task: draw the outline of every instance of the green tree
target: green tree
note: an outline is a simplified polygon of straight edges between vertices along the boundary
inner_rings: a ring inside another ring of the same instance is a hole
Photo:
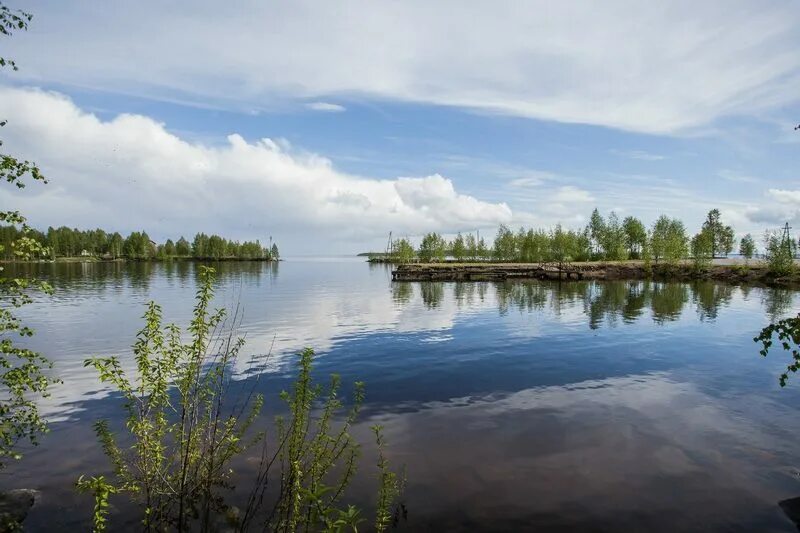
[[[796,242],[791,239],[784,239],[782,233],[771,231],[767,231],[764,238],[765,246],[765,254],[769,270],[773,273],[780,276],[789,275],[793,273],[795,269],[794,256],[796,252]]]
[[[739,253],[747,260],[751,260],[755,253],[755,242],[751,234],[746,234],[740,241]]]
[[[730,226],[725,226],[722,231],[720,237],[720,244],[719,253],[725,255],[726,257],[733,252],[735,244],[735,234],[733,228]]]
[[[485,260],[485,259],[489,259],[491,255],[491,251],[489,250],[483,237],[480,237],[478,240],[476,249],[478,258]]]
[[[237,241],[228,241],[222,238],[224,252],[220,258],[242,258],[242,248],[241,244]]]
[[[455,260],[460,262],[464,260],[467,255],[467,252],[464,238],[460,232],[459,232],[452,242],[451,249],[451,254]]]
[[[646,275],[649,276],[652,274],[653,255],[652,240],[652,232],[648,232],[647,238],[645,239],[644,244],[641,251],[641,258],[643,262],[643,268]]]
[[[555,261],[560,262],[570,261],[572,258],[572,249],[570,236],[568,232],[564,231],[561,225],[558,223],[551,233],[550,244],[550,258]]]
[[[212,234],[208,239],[205,250],[205,257],[218,260],[226,256],[227,248],[227,244],[225,240],[219,236]]]
[[[426,262],[432,262],[437,261],[441,262],[445,260],[446,248],[446,241],[437,233],[432,232],[425,235],[422,240],[418,251],[418,255],[421,261]]]
[[[280,259],[280,255],[278,247],[276,243],[273,243],[271,247],[269,256],[271,261],[279,261]]]
[[[57,256],[57,252],[59,249],[59,235],[57,230],[52,227],[48,227],[45,240],[46,245],[49,250],[51,259],[55,260]]]
[[[101,255],[107,251],[108,245],[108,236],[106,232],[99,228],[95,229],[95,230],[87,232],[84,248],[93,255],[96,256]]]
[[[652,255],[657,263],[662,260],[669,264],[675,264],[680,260],[686,257],[688,250],[688,236],[687,238],[685,227],[681,221],[677,219],[671,219],[663,214],[657,219],[652,228],[650,241]]]
[[[127,259],[142,260],[150,258],[149,249],[150,244],[149,239],[146,233],[138,232],[132,232],[125,240],[123,244],[123,254]]]
[[[404,237],[393,241],[392,244],[391,254],[393,262],[402,263],[408,263],[413,261],[415,256],[415,251],[410,241]]]
[[[182,257],[187,257],[191,255],[191,247],[188,241],[182,236],[181,236],[177,242],[175,246],[175,252],[177,256]]]
[[[540,262],[545,260],[550,251],[550,240],[548,235],[544,231],[530,229],[526,231],[521,230],[518,247],[519,251],[520,260],[524,262]]]
[[[167,239],[163,247],[164,255],[168,257],[172,257],[176,256],[175,245],[171,239]]]
[[[108,252],[112,259],[116,259],[122,257],[124,241],[122,237],[118,232],[114,232],[109,238],[109,247]]]
[[[624,228],[620,222],[616,213],[612,211],[609,215],[607,223],[605,225],[605,229],[602,234],[601,241],[604,258],[613,261],[626,259],[626,236]]]
[[[501,224],[497,232],[494,243],[494,251],[495,259],[499,261],[514,261],[517,257],[517,242],[514,233],[506,226]]]
[[[642,253],[647,237],[647,232],[643,223],[638,219],[632,216],[629,216],[624,219],[622,224],[625,237],[625,244],[627,248],[629,257],[633,259],[637,259],[641,258]]]
[[[591,239],[589,230],[587,228],[579,232],[574,232],[576,245],[576,249],[573,257],[575,261],[589,261],[591,258]]]
[[[711,209],[706,218],[701,229],[706,232],[710,238],[712,243],[712,257],[729,254],[734,249],[734,232],[732,226],[725,226],[721,221],[721,212],[717,209]]]
[[[711,263],[713,256],[713,240],[709,231],[702,230],[691,239],[691,250],[693,265],[696,270],[706,270]]]
[[[208,242],[209,238],[206,234],[202,233],[195,234],[192,244],[192,257],[199,259],[205,258],[209,257],[207,247],[208,249]]]
[[[466,235],[465,241],[466,253],[470,260],[475,261],[479,259],[477,245],[477,241],[475,235],[470,233]]]
[[[589,229],[590,236],[594,253],[597,258],[602,258],[602,244],[605,238],[606,226],[604,219],[597,208],[595,208],[592,213],[590,218]]]
[[[49,386],[56,381],[46,372],[52,365],[48,359],[38,353],[19,345],[17,341],[32,336],[34,332],[16,315],[16,310],[32,301],[31,291],[38,290],[50,295],[52,289],[48,284],[31,277],[7,277],[4,266],[0,266],[0,386],[3,390],[0,400],[0,468],[5,467],[10,459],[21,458],[19,447],[22,442],[38,443],[38,436],[46,430],[46,421],[41,418],[37,404],[38,396],[48,395]],[[0,249],[3,254],[10,250],[12,257],[20,261],[49,255],[42,242],[34,239],[24,217],[17,210],[0,211],[0,222],[16,227],[17,237]],[[17,158],[3,151],[0,154],[0,180],[21,189],[25,187],[29,180],[48,183],[35,163]],[[9,37],[14,31],[27,29],[33,15],[22,11],[13,10],[0,3],[0,36]],[[18,68],[15,62],[8,58],[0,57],[0,67]],[[6,126],[6,121],[0,118],[0,127]],[[4,144],[0,141],[0,151]]]

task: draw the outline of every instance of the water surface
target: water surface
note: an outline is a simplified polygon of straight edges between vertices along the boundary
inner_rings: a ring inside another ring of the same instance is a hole
[[[389,269],[354,259],[292,259],[280,264],[226,263],[219,265],[219,305],[239,307],[247,354],[270,355],[256,387],[271,399],[288,383],[296,351],[307,345],[317,349],[319,376],[338,371],[346,382],[364,380],[368,389],[363,419],[355,432],[368,443],[368,425],[383,423],[393,462],[407,465],[407,530],[791,531],[796,529],[777,506],[780,500],[800,496],[800,378],[781,390],[776,379],[789,360],[778,352],[763,360],[752,339],[767,321],[798,312],[800,298],[794,291],[704,283],[676,284],[642,282],[391,283]],[[30,344],[50,357],[64,381],[44,407],[53,422],[51,433],[0,481],[4,487],[39,487],[44,495],[27,522],[30,531],[87,529],[92,503],[71,489],[78,474],[108,471],[90,428],[98,417],[119,418],[119,403],[82,364],[87,356],[118,354],[129,363],[131,346],[147,300],[160,301],[166,318],[184,325],[189,318],[198,278],[193,263],[168,264],[66,264],[31,266],[55,285],[55,297],[39,299],[23,313],[38,332]],[[366,473],[354,484],[353,497],[359,502],[374,483]],[[130,525],[119,518],[117,531]]]

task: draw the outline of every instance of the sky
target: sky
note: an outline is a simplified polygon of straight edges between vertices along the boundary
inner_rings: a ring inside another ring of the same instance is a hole
[[[37,161],[50,183],[0,191],[2,207],[20,209],[35,227],[67,226],[127,232],[142,229],[158,241],[202,231],[237,239],[275,239],[285,255],[352,253],[385,248],[389,232],[416,240],[427,231],[495,233],[498,225],[581,228],[595,208],[652,222],[661,214],[682,218],[691,232],[699,228],[708,210],[718,207],[740,237],[793,223],[800,233],[800,132],[793,129],[800,121],[800,5],[793,1],[607,2],[304,1],[280,2],[137,1],[74,2],[32,0],[8,4],[34,13],[29,30],[0,39],[0,56],[15,59],[20,69],[0,72],[0,117],[9,121],[1,131],[4,152]]]

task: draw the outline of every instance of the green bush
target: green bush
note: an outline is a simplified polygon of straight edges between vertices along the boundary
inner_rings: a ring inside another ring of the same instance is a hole
[[[784,319],[771,324],[764,328],[753,341],[762,343],[761,355],[766,357],[773,344],[776,335],[781,348],[790,353],[792,360],[787,367],[786,372],[782,373],[779,379],[781,387],[785,386],[789,376],[789,372],[796,373],[800,368],[800,314],[797,317]]]
[[[765,234],[765,244],[766,258],[769,270],[774,274],[780,276],[784,276],[791,275],[795,270],[794,255],[796,252],[796,243],[792,240],[784,240],[781,235],[774,232],[769,232]]]
[[[183,340],[181,329],[174,325],[162,326],[161,308],[151,301],[133,349],[137,373],[136,380],[129,380],[117,357],[90,358],[84,363],[96,369],[102,382],[112,385],[124,398],[125,426],[123,441],[133,443],[123,448],[107,420],[94,424],[99,441],[114,470],[112,478],[80,476],[76,488],[95,495],[94,531],[105,531],[111,495],[125,495],[140,507],[144,530],[215,530],[221,517],[226,517],[239,532],[251,529],[284,531],[356,529],[362,519],[356,507],[340,505],[343,493],[355,474],[360,448],[349,433],[363,400],[363,384],[356,383],[352,406],[342,421],[336,422],[344,404],[339,397],[340,379],[334,375],[327,390],[314,383],[311,374],[314,352],[308,348],[299,357],[299,374],[292,390],[280,394],[288,408],[288,415],[277,418],[275,432],[255,430],[264,398],[251,392],[240,406],[228,410],[225,396],[230,384],[231,370],[245,342],[232,334],[220,335],[226,312],[208,310],[213,294],[214,269],[203,268],[187,342]],[[233,508],[226,497],[230,495],[233,459],[259,446],[261,459],[243,512]],[[380,477],[375,529],[384,531],[389,513],[402,488],[398,476],[391,472],[383,455],[383,440],[380,428],[376,427]],[[267,493],[268,480],[277,476],[280,485],[272,501]]]

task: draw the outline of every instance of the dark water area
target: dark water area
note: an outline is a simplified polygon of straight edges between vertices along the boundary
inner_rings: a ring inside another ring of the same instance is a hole
[[[337,371],[345,382],[366,381],[367,398],[356,434],[370,448],[369,425],[383,424],[391,461],[406,466],[408,519],[400,527],[410,531],[797,531],[778,503],[800,494],[800,375],[781,390],[777,378],[789,360],[780,350],[763,359],[752,339],[768,321],[799,312],[800,294],[790,290],[702,283],[690,284],[638,282],[392,283],[389,268],[353,259],[291,259],[280,264],[224,263],[219,265],[218,306],[240,306],[247,354],[270,355],[255,387],[273,403],[294,372],[295,353],[307,345],[317,350],[316,373],[321,377]],[[53,422],[41,444],[0,477],[2,488],[39,488],[43,496],[25,523],[29,531],[89,530],[92,498],[75,494],[72,486],[79,475],[109,471],[91,428],[97,418],[121,419],[120,403],[82,363],[87,356],[117,354],[130,365],[130,348],[148,300],[161,302],[166,320],[187,324],[198,280],[194,264],[67,264],[25,266],[51,281],[57,291],[52,298],[41,297],[21,313],[38,332],[29,345],[51,357],[63,382],[42,407]],[[367,468],[353,486],[353,501],[367,505],[374,480]],[[136,529],[119,500],[111,530]],[[239,390],[247,390],[255,378],[242,375]],[[247,475],[247,461],[238,468],[241,476]]]

